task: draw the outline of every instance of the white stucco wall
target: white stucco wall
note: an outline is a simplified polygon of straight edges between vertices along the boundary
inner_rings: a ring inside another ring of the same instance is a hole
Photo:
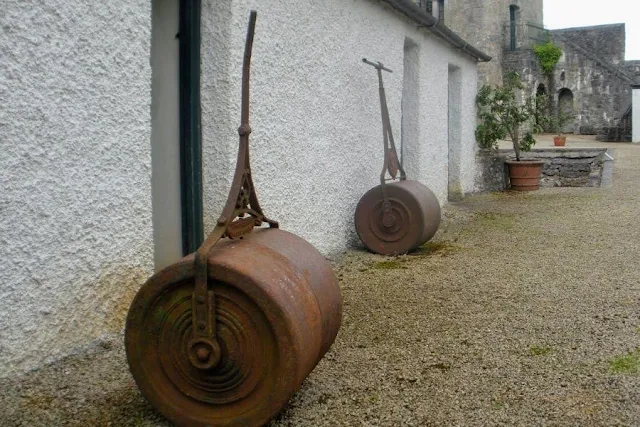
[[[632,92],[632,141],[636,143],[640,143],[640,88],[634,88]]]
[[[177,201],[176,169],[169,180],[162,158],[175,160],[176,120],[176,51],[170,29],[175,27],[168,3],[119,0],[108,2],[50,0],[36,5],[18,0],[3,1],[0,34],[0,149],[0,377],[14,374],[68,354],[104,335],[120,331],[133,295],[154,269],[151,142],[155,143],[156,188],[173,188],[172,199],[162,189],[156,192],[156,213]],[[476,61],[376,0],[329,0],[322,2],[283,0],[203,0],[202,93],[206,230],[210,231],[226,198],[237,151],[242,56],[249,9],[259,10],[252,74],[252,159],[254,178],[264,212],[332,257],[357,242],[352,215],[360,196],[377,183],[382,161],[381,125],[376,73],[361,57],[382,61],[395,72],[384,75],[393,130],[409,176],[426,184],[446,203],[450,162],[456,163],[462,192],[474,191]],[[448,149],[448,68],[456,67],[460,98],[459,150]],[[179,221],[173,212],[165,222],[156,214],[156,241],[176,241],[173,247],[155,248],[156,260],[179,256]],[[155,32],[157,45],[151,46],[152,3],[157,23],[169,18],[164,32]],[[160,67],[154,75],[155,101],[151,102],[151,62]]]
[[[239,120],[241,63],[249,10],[257,9],[258,17],[252,67],[251,149],[254,180],[265,214],[281,222],[281,227],[305,238],[327,255],[332,255],[357,242],[352,216],[359,198],[377,182],[382,162],[382,139],[376,71],[360,61],[363,57],[384,63],[395,71],[384,76],[394,136],[401,143],[404,48],[407,37],[415,46],[417,76],[411,76],[419,90],[419,97],[408,104],[420,109],[412,115],[411,140],[403,142],[404,162],[409,178],[421,181],[433,190],[443,205],[447,199],[449,159],[447,109],[449,65],[459,67],[461,88],[460,185],[463,192],[473,192],[475,169],[475,100],[477,72],[476,61],[376,0],[328,0],[323,2],[306,0],[204,0],[203,5],[202,79],[205,210],[205,227],[210,231],[225,202],[235,160]]]
[[[143,0],[117,0],[108,2],[53,0],[42,2],[3,0],[1,8],[0,48],[0,145],[0,377],[39,365],[45,361],[70,353],[74,347],[85,345],[103,334],[121,330],[126,312],[135,291],[153,270],[151,205],[150,110],[150,47],[151,3]]]

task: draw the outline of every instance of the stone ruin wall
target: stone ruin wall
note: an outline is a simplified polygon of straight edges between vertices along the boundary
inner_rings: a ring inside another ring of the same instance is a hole
[[[539,85],[543,84],[547,92],[554,94],[550,109],[555,115],[558,105],[559,91],[564,88],[569,89],[573,96],[573,110],[574,120],[564,126],[563,131],[584,134],[598,134],[618,125],[628,108],[630,101],[630,82],[640,77],[640,61],[625,61],[625,24],[604,25],[556,30],[550,32],[553,40],[564,52],[551,82],[540,71],[538,63],[531,47],[540,40],[535,28],[526,24],[543,25],[543,0],[446,0],[445,5],[445,24],[464,39],[493,58],[490,62],[479,64],[479,84],[500,85],[505,72],[516,71],[522,76],[528,94],[535,94]],[[517,50],[509,50],[509,5],[518,6],[517,25]]]
[[[552,105],[553,114],[557,111],[559,103],[559,94],[562,89],[570,90],[573,97],[573,120],[564,126],[563,132],[580,134],[596,134],[605,133],[607,129],[616,126],[629,107],[631,78],[635,75],[640,75],[640,61],[624,61],[625,30],[623,24],[550,31],[553,42],[563,50],[563,55],[556,67],[552,80],[542,74],[537,58],[531,48],[527,47],[513,51],[506,51],[502,65],[505,73],[515,71],[520,74],[525,84],[527,94],[535,94],[539,84],[544,85],[546,92],[554,94]]]
[[[551,31],[553,41],[562,48],[564,53],[556,68],[555,76],[556,86],[556,101],[559,89],[566,88],[572,91],[573,97],[573,110],[575,118],[567,131],[584,134],[602,134],[606,129],[617,125],[629,106],[630,100],[630,80],[626,73],[624,57],[625,51],[625,24],[617,24],[562,30]]]
[[[503,63],[509,38],[508,29],[510,17],[509,6],[514,5],[519,7],[517,16],[518,28],[518,44],[524,43],[526,36],[526,23],[532,23],[542,26],[543,18],[543,0],[494,0],[490,1],[476,0],[446,0],[445,5],[445,24],[470,43],[492,57],[491,61],[479,64],[479,86],[484,84],[495,85],[502,85],[503,69]]]

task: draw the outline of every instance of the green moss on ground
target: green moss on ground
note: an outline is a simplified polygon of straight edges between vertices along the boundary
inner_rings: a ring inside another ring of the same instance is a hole
[[[406,263],[406,260],[400,259],[394,259],[392,260],[388,260],[380,261],[372,265],[371,268],[376,269],[383,270],[404,269],[409,268],[403,264]]]
[[[507,214],[491,212],[476,212],[475,217],[477,221],[478,226],[496,229],[507,230],[512,230],[516,225],[516,216],[513,214]]]
[[[530,347],[529,351],[532,356],[542,356],[550,354],[553,351],[551,347],[545,346],[540,346],[534,345]]]
[[[436,242],[428,242],[419,247],[411,253],[411,255],[422,256],[426,256],[438,253],[443,256],[447,256],[460,250],[460,246],[458,246],[446,241],[440,241]]]
[[[609,368],[610,372],[615,373],[626,373],[635,374],[640,373],[640,348],[638,348],[633,352],[629,353],[625,355],[615,357],[609,361]]]

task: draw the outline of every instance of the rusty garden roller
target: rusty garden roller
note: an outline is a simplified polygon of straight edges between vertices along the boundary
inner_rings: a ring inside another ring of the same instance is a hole
[[[439,202],[431,190],[420,182],[406,179],[406,174],[398,158],[391,127],[382,76],[382,71],[393,72],[381,63],[369,61],[363,58],[363,62],[374,67],[378,74],[384,150],[384,160],[380,178],[380,184],[364,194],[357,205],[354,218],[356,230],[365,247],[372,252],[384,255],[394,255],[406,253],[422,245],[434,236],[440,224],[441,214]]]
[[[141,288],[130,306],[125,329],[125,342],[127,358],[133,376],[143,394],[159,412],[180,426],[257,426],[265,424],[279,412],[332,345],[341,323],[341,297],[336,277],[326,259],[310,244],[301,238],[278,228],[278,223],[267,218],[260,207],[252,179],[249,158],[249,87],[250,61],[257,13],[252,10],[246,38],[242,83],[242,107],[238,156],[232,184],[225,207],[214,229],[197,251],[154,275]],[[269,227],[257,227],[266,223]]]

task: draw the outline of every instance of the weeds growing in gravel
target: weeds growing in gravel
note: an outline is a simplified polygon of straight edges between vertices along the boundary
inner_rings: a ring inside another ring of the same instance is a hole
[[[389,270],[396,269],[405,269],[409,268],[403,264],[407,261],[398,259],[396,260],[390,260],[380,261],[372,265],[372,268],[375,269]]]
[[[489,212],[476,212],[475,216],[481,225],[506,230],[510,230],[514,228],[516,224],[516,219],[514,214],[508,214]]]
[[[441,254],[442,256],[446,256],[459,250],[460,247],[450,243],[446,241],[439,241],[437,242],[428,242],[417,248],[411,255],[418,256],[424,256],[431,255],[437,253]]]
[[[426,256],[438,253],[442,256],[446,256],[457,251],[461,248],[446,241],[440,241],[438,242],[428,242],[417,248],[410,256]],[[366,271],[370,268],[380,270],[409,269],[405,264],[412,260],[411,258],[404,256],[395,258],[379,261],[371,265],[367,268],[361,268],[357,271],[363,272]]]
[[[542,356],[550,354],[552,352],[552,348],[547,346],[542,347],[540,346],[534,345],[530,347],[530,354],[533,356]]]
[[[609,361],[609,370],[613,373],[640,373],[640,347],[635,350],[635,351],[625,355],[616,357]]]

